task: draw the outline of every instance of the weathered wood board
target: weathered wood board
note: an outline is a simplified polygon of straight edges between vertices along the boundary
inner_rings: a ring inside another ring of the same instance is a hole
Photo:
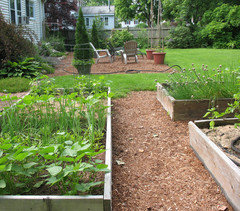
[[[202,124],[201,121],[196,121],[195,124],[191,121],[189,122],[189,126],[190,144],[197,156],[202,162],[206,168],[211,174],[215,180],[221,188],[225,196],[234,209],[235,211],[240,210],[240,168],[229,159],[220,148],[217,147],[202,131],[197,125],[198,123],[203,126],[206,122],[206,119]]]
[[[173,121],[184,120],[189,120],[202,119],[205,114],[209,108],[213,107],[213,103],[212,101],[207,99],[199,100],[177,100],[171,96],[170,96],[168,92],[163,86],[163,85],[158,83],[157,86],[157,98],[167,112],[168,112],[170,116]],[[232,103],[234,99],[230,98],[226,98],[224,99],[219,99],[214,102],[214,106],[218,106],[218,111],[221,112],[225,110],[228,105],[228,103]]]

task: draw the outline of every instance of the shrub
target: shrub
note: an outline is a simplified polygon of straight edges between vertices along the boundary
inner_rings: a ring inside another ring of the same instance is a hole
[[[64,38],[59,36],[51,36],[45,41],[49,42],[53,49],[60,52],[65,52],[65,49]]]
[[[222,4],[221,6],[217,7],[212,11],[207,11],[204,15],[201,22],[200,21],[200,26],[205,25],[205,27],[201,27],[201,29],[199,33],[202,39],[206,39],[210,45],[211,45],[215,48],[240,48],[240,34],[239,30],[240,24],[239,18],[240,14],[240,6],[236,5],[232,6],[227,4]]]
[[[91,41],[95,47],[95,48],[99,48],[99,44],[98,33],[96,25],[96,21],[94,19],[93,22],[91,34]]]
[[[79,14],[76,26],[76,30],[75,35],[76,44],[74,48],[74,59],[77,60],[88,60],[92,58],[90,47],[90,46],[86,44],[89,43],[89,39],[85,24],[84,18],[83,15],[82,10],[83,9],[79,8]]]
[[[167,46],[170,48],[190,48],[194,46],[194,38],[191,32],[189,27],[185,26],[177,26],[176,28],[172,28],[170,32],[169,39],[167,42]]]
[[[0,78],[13,77],[23,77],[30,78],[35,77],[39,75],[42,69],[42,68],[39,62],[35,61],[34,58],[26,58],[26,59],[20,62],[14,62],[8,61],[4,64],[2,69],[0,73]]]
[[[113,30],[109,39],[109,40],[114,47],[123,47],[125,42],[128,41],[133,40],[134,38],[133,34],[126,30],[117,31]]]
[[[140,28],[148,28],[148,25],[145,23],[140,23],[135,27]]]
[[[0,12],[0,63],[0,67],[9,60],[10,61],[14,62],[19,60],[25,57],[29,57],[35,55],[35,51],[34,44],[29,40],[34,38],[32,33],[28,30],[30,29],[25,28],[22,26],[16,26],[5,21],[3,16]],[[30,38],[30,39],[25,38],[27,37]]]
[[[26,78],[16,77],[12,77],[14,78],[9,78],[1,79],[0,82],[0,92],[11,93],[21,92],[28,91],[30,88],[30,80]]]
[[[147,29],[143,29],[143,27],[138,33],[138,39],[137,37],[138,47],[141,48],[147,48],[149,47],[148,38],[148,34]]]

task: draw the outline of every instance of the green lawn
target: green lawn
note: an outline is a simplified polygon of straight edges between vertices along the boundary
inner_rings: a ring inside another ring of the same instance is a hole
[[[240,66],[240,50],[232,49],[207,49],[202,48],[198,49],[166,49],[166,58],[165,63],[169,65],[170,66],[175,65],[179,65],[183,68],[190,68],[193,62],[195,64],[195,68],[201,68],[202,64],[209,65],[207,66],[211,69],[216,68],[220,65],[222,65],[224,69],[227,68],[231,69],[233,68],[235,69]]]
[[[163,82],[167,79],[168,75],[169,74],[159,73],[155,73],[151,74],[145,73],[144,74],[140,73],[138,74],[122,74],[108,75],[104,75],[104,79],[108,81],[111,81],[111,90],[114,94],[114,98],[122,97],[126,96],[126,94],[132,91],[140,91],[149,90],[151,91],[156,90],[156,80],[159,82]],[[69,76],[61,76],[55,77],[55,82],[58,88],[62,87],[63,88],[69,88],[73,86],[75,76],[67,75]],[[98,75],[90,75],[89,77],[97,78],[101,76]]]

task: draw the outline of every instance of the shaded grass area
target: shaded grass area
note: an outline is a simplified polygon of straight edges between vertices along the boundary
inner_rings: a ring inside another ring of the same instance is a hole
[[[12,78],[10,78],[0,79],[0,92],[12,93],[28,91],[30,88],[30,80],[26,78],[14,77]]]
[[[231,69],[235,69],[240,67],[240,50],[236,49],[214,49],[200,48],[198,49],[166,49],[166,55],[165,64],[167,64],[170,66],[175,65],[179,65],[183,68],[191,68],[192,63],[196,64],[195,65],[195,68],[201,68],[202,64],[207,65],[209,69],[218,68],[221,64],[224,70],[226,68]]]
[[[111,90],[114,94],[114,98],[117,98],[126,96],[129,92],[134,91],[145,91],[147,90],[152,91],[156,90],[156,80],[161,83],[165,81],[168,77],[167,73],[141,73],[137,74],[122,74],[108,75],[104,75],[104,80],[112,82],[110,84]],[[72,88],[74,85],[75,80],[75,76],[69,75],[65,76],[61,76],[55,77],[55,83],[58,88]],[[89,75],[89,77],[96,78],[102,77],[98,75]]]

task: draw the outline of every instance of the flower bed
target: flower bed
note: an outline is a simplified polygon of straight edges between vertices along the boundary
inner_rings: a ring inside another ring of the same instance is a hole
[[[212,102],[211,100],[206,99],[200,100],[194,99],[178,100],[171,96],[170,95],[166,89],[165,90],[164,84],[157,83],[157,98],[164,108],[169,114],[171,118],[173,121],[184,120],[188,120],[201,119],[206,113],[209,108],[211,108]],[[232,103],[234,99],[228,98],[224,98],[226,99],[220,99],[216,100],[215,105],[216,106],[218,106],[220,112],[225,110],[228,105],[228,103]]]
[[[102,98],[107,96],[103,91],[93,93],[87,96],[85,94],[73,93],[66,95],[57,96],[46,94],[40,95],[28,95],[24,99],[14,106],[5,109],[2,116],[0,144],[0,169],[1,173],[0,180],[1,201],[0,206],[0,210],[27,210],[31,209],[36,210],[76,210],[76,206],[83,209],[100,210],[106,209],[110,211],[111,205],[111,112],[110,106],[111,101],[108,97],[108,109],[106,114],[106,107],[103,103]],[[105,165],[97,156],[105,152],[101,142],[105,125],[105,119],[107,115],[106,152]],[[104,192],[100,195],[90,195],[99,186],[104,184]],[[104,182],[96,180],[98,172],[105,173]],[[61,195],[75,195],[73,196],[59,196]],[[40,195],[36,193],[43,193]]]
[[[240,168],[228,158],[222,150],[218,147],[202,132],[201,128],[209,127],[210,120],[198,120],[200,121],[189,122],[190,144],[199,159],[201,160],[205,167],[211,174],[222,190],[230,204],[232,205],[235,210],[239,210],[240,204]],[[227,120],[215,120],[215,126],[221,125],[232,124],[236,123],[236,119],[229,119]]]

